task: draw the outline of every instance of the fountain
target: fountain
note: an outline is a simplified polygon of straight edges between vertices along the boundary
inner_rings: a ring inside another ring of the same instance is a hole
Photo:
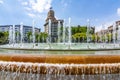
[[[105,27],[103,23],[102,27],[103,31],[102,32],[102,42],[105,43],[105,34],[104,29],[105,31],[104,27]]]
[[[12,26],[10,26],[9,31],[9,44],[12,44]]]
[[[34,44],[35,42],[35,21],[33,20],[32,32],[33,42]]]
[[[87,19],[87,24],[88,22],[87,29],[87,33],[86,31],[87,39],[87,43],[91,42],[90,41],[90,21],[91,20]]]
[[[58,43],[62,42],[61,41],[60,39],[60,35],[61,31],[60,33],[61,29],[60,30],[61,26],[61,24],[59,20],[58,23]]]
[[[68,27],[69,32],[68,37],[69,48],[70,50],[71,44],[71,18],[69,18],[69,29]]]
[[[35,51],[45,51],[55,51],[59,52],[60,51],[64,51],[64,54],[19,54],[1,54],[0,52],[0,80],[119,80],[120,76],[120,55],[115,55],[113,54],[109,55],[89,54],[85,55],[75,54],[68,54],[68,50],[69,51],[72,53],[74,53],[76,51],[83,51],[84,54],[86,50],[87,51],[90,53],[90,51],[97,51],[103,53],[102,51],[111,50],[119,50],[120,48],[119,44],[106,44],[98,43],[96,44],[92,43],[88,43],[90,40],[89,31],[90,27],[91,26],[87,27],[87,35],[88,35],[87,39],[87,43],[77,43],[79,44],[72,43],[71,38],[71,18],[69,18],[68,35],[68,43],[65,43],[65,34],[66,28],[64,25],[63,29],[63,43],[59,43],[59,45],[56,45],[56,43],[51,43],[51,21],[49,18],[49,35],[48,44],[46,43],[38,43],[38,46],[34,46],[35,40],[35,28],[34,26],[35,24],[33,20],[32,34],[33,38],[33,43],[26,43],[22,44],[22,46],[16,43],[15,45],[15,26],[11,27],[10,26],[9,33],[10,33],[9,38],[11,44],[11,38],[14,45],[12,47],[9,45],[8,44],[0,46],[1,53],[2,49],[8,50],[11,49],[21,51],[27,51],[33,50],[34,52],[35,53]],[[23,36],[22,31],[23,33],[23,27],[21,22],[20,32],[21,36],[21,43],[23,43],[22,40],[23,40]],[[59,23],[58,30],[59,31],[60,27],[60,22],[57,23]],[[60,35],[59,37],[60,32],[57,32],[60,40]],[[116,47],[113,46],[116,45]],[[74,51],[74,52],[71,51],[75,50]],[[17,53],[17,52],[18,51],[14,52]],[[66,25],[65,23],[63,24]],[[104,48],[103,46],[104,44]]]
[[[119,36],[118,34],[120,34],[120,27],[119,25],[118,27],[117,36],[118,44],[120,41],[120,35]]]
[[[71,18],[69,18],[68,25],[68,27],[64,27],[66,26],[66,24],[64,20],[63,33],[63,39],[61,42],[61,37],[60,33],[61,33],[60,29],[61,25],[60,27],[60,20],[58,23],[58,43],[52,43],[51,40],[51,29],[52,23],[50,19],[49,18],[48,25],[49,23],[48,27],[49,25],[48,31],[49,31],[48,35],[48,39],[47,40],[48,44],[46,43],[37,43],[38,45],[37,47],[34,43],[35,43],[35,28],[34,26],[35,24],[33,20],[32,33],[33,38],[32,36],[33,43],[27,43],[22,44],[22,46],[18,44],[20,43],[15,43],[15,30],[14,27],[16,26],[10,27],[9,32],[10,36],[9,34],[9,43],[13,43],[15,44],[9,44],[8,46],[8,44],[0,46],[0,48],[5,49],[11,49],[26,50],[42,50],[51,51],[55,50],[53,51],[59,51],[57,50],[62,51],[62,50],[71,51],[71,50],[78,51],[98,51],[102,50],[100,51],[105,50],[119,50],[120,48],[119,44],[116,44],[115,41],[114,37],[115,38],[116,38],[115,35],[116,34],[115,25],[113,27],[114,31],[113,29],[113,33],[114,44],[112,43],[106,44],[108,43],[99,43],[93,44],[95,43],[89,43],[90,39],[90,35],[89,32],[90,28],[90,24],[89,19],[87,20],[88,24],[86,35],[87,35],[87,43],[72,43],[71,38],[72,40],[71,33]],[[23,26],[21,22],[20,31],[21,36],[20,40],[21,38],[21,43],[23,43]],[[100,41],[102,41],[102,33],[98,36],[100,36]],[[109,36],[110,39],[112,39],[112,37]],[[43,37],[42,39],[44,40]],[[67,35],[66,33],[67,31]],[[118,34],[117,36],[119,36]],[[57,44],[59,45],[56,45]],[[15,46],[12,46],[13,45]]]
[[[51,43],[51,20],[49,18],[49,35],[48,33],[49,37],[49,38],[48,42]]]
[[[115,45],[116,41],[116,26],[114,22],[113,27],[113,42]]]
[[[12,33],[13,38],[12,36],[13,40],[12,38],[13,44],[15,44],[15,25],[13,25],[13,35]]]
[[[64,22],[63,31],[63,42],[65,45],[65,37],[66,25],[65,20],[64,18]]]
[[[21,21],[20,29],[21,41],[20,41],[22,45],[23,41],[23,23]]]
[[[114,80],[119,80],[120,68],[120,63],[117,62],[120,62],[120,56],[114,55],[93,55],[72,55],[14,55],[7,55],[3,54],[5,55],[0,55],[0,60],[3,60],[1,61],[0,62],[0,79],[5,80],[7,79],[12,80],[23,80],[27,79],[32,80],[77,80]]]

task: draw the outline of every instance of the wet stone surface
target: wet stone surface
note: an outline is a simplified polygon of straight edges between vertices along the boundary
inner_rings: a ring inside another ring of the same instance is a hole
[[[120,79],[120,75],[118,74],[106,74],[92,75],[56,75],[42,74],[36,74],[28,73],[24,73],[10,72],[0,71],[0,80],[119,80]]]

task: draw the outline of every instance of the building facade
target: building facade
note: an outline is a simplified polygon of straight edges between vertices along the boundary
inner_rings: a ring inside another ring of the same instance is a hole
[[[61,20],[57,20],[55,17],[55,14],[53,10],[52,9],[51,7],[47,15],[47,17],[45,21],[44,28],[45,29],[44,32],[48,33],[49,37],[48,41],[49,39],[49,42],[57,42],[59,34],[58,35],[59,27],[58,29],[59,25],[61,28],[63,26],[63,22],[65,21]]]
[[[15,26],[15,33],[19,33],[20,35],[20,29],[21,25],[0,25],[0,32],[9,32],[10,31],[10,27],[14,28],[12,27]],[[32,32],[33,31],[32,26],[29,26],[23,25],[23,38],[25,42],[27,38],[25,37],[27,37],[27,33],[30,32]],[[35,33],[40,33],[40,29],[39,28],[35,28]],[[16,37],[19,43],[20,37],[21,36],[17,37]]]
[[[113,25],[108,26],[108,28],[104,30],[99,30],[101,31],[96,32],[96,36],[97,34],[100,38],[99,41],[102,42],[112,42],[117,41],[115,42],[120,42],[120,21],[116,21]],[[105,40],[103,40],[104,37]]]
[[[0,32],[5,32],[9,31],[10,26],[13,27],[13,25],[0,25]],[[32,26],[29,26],[23,25],[23,31],[24,35],[28,32],[32,32]],[[15,31],[18,32],[20,31],[20,26],[22,25],[15,25]],[[35,28],[35,32],[38,32],[36,33],[40,32],[40,29],[39,28]]]

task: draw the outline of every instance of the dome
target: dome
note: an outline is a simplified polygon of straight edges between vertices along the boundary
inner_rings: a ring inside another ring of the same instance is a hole
[[[51,9],[48,13],[48,17],[54,17],[54,11],[52,10]]]
[[[56,21],[56,18],[54,16],[54,9],[53,11],[51,7],[49,11],[50,12],[48,12],[46,21],[48,21],[50,18],[52,21]]]

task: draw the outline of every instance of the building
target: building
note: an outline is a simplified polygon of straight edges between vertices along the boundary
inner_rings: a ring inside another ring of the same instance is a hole
[[[28,32],[32,32],[32,26],[29,26],[23,25],[23,35],[24,41],[26,39],[27,35]],[[0,25],[0,32],[7,32],[8,31],[9,32],[10,31],[10,27],[13,27],[13,25]],[[18,32],[20,33],[20,26],[22,25],[14,25],[15,27],[15,33]],[[39,33],[40,31],[40,29],[39,28],[35,28],[35,33]],[[20,40],[20,35],[19,38]]]
[[[120,26],[120,21],[116,21],[116,25],[117,27]]]
[[[59,30],[58,29],[59,23],[61,28],[63,26],[63,22],[65,21],[61,20],[57,20],[55,17],[55,14],[53,10],[52,9],[51,7],[47,15],[47,17],[45,21],[44,28],[45,30],[43,31],[49,34],[49,41],[52,42],[57,42],[58,38],[58,34],[59,36],[58,32]],[[51,24],[48,23],[52,22],[51,23]]]
[[[8,31],[9,33],[10,26],[12,27],[14,25],[4,25],[0,25],[0,32],[7,32]],[[24,37],[28,32],[32,32],[32,26],[29,26],[23,25],[23,31]],[[22,25],[15,25],[15,32],[20,32],[20,26]],[[35,32],[38,33],[40,32],[40,29],[39,28],[35,28]]]
[[[113,41],[115,37],[115,41],[118,42],[119,41],[120,43],[120,21],[116,21],[113,25],[108,26],[108,28],[104,30],[99,30],[101,31],[95,33],[99,36],[99,37],[104,36],[108,37],[105,39],[110,42],[114,42]],[[102,41],[102,39],[99,40]]]

